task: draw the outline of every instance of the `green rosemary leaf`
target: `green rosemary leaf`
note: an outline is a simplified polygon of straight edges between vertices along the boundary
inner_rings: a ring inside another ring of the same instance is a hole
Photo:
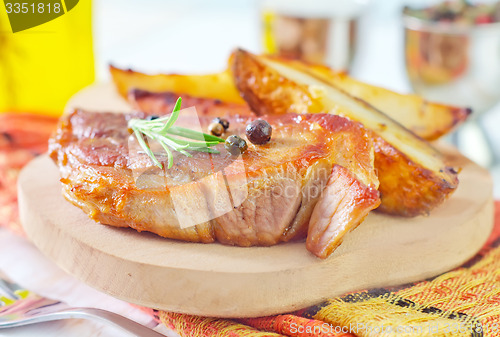
[[[158,133],[161,134],[165,133],[168,129],[172,127],[177,120],[179,116],[179,112],[182,100],[181,97],[179,97],[169,118],[164,126]]]
[[[186,156],[191,158],[192,156],[192,154],[184,150],[181,150],[177,151],[185,155]]]
[[[178,98],[172,112],[175,112],[180,111],[182,100],[181,96],[180,98],[179,96]]]
[[[158,139],[159,141],[164,143],[169,146],[176,151],[178,151],[186,149],[190,146],[188,145],[183,145],[176,143],[176,142],[169,139],[164,136],[158,135]]]
[[[192,147],[194,148],[190,148],[190,150],[201,152],[211,153],[216,154],[220,154],[220,151],[212,149],[213,148],[202,147],[198,148]]]
[[[167,154],[167,163],[168,161],[167,168],[170,169],[173,165],[173,155],[171,151],[168,147],[167,145],[162,142],[160,142],[161,145]]]
[[[161,170],[162,166],[161,163],[157,160],[154,154],[145,142],[142,135],[139,130],[135,129],[134,128],[134,133],[139,143],[143,150],[147,153],[157,167],[158,166]]]
[[[202,141],[188,141],[181,139],[180,139],[165,135],[164,137],[179,144],[186,145],[190,147],[203,147],[217,145],[221,143],[218,141],[206,141],[208,142]]]
[[[175,127],[175,126],[168,129],[167,133],[172,135],[176,135],[179,136],[196,140],[205,141],[217,141],[220,143],[225,141],[225,140],[216,136],[211,135],[200,132],[185,128],[181,127]]]
[[[224,139],[211,135],[181,127],[175,127],[174,125],[179,116],[182,99],[179,97],[170,115],[152,120],[134,119],[130,119],[127,126],[132,129],[141,147],[144,151],[151,159],[155,165],[161,168],[163,167],[156,157],[151,149],[146,142],[143,137],[144,136],[159,143],[165,151],[167,155],[167,168],[173,167],[173,155],[172,150],[176,151],[188,157],[193,157],[189,151],[194,151],[218,154],[220,152],[210,147],[224,142]],[[172,135],[181,137],[185,139],[173,138]]]

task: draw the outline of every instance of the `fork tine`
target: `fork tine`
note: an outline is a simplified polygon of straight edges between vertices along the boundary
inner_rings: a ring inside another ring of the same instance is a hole
[[[0,296],[0,329],[13,327],[49,321],[63,319],[77,318],[92,319],[110,324],[120,328],[136,336],[151,337],[163,337],[166,336],[134,321],[109,311],[92,308],[70,308],[66,303],[48,298],[42,297],[21,287],[8,279],[0,269],[0,287],[16,299],[10,299]]]
[[[18,293],[24,290],[21,286],[11,281],[10,281],[4,272],[0,270],[0,289],[4,294],[7,297],[11,299],[20,299],[21,297]]]

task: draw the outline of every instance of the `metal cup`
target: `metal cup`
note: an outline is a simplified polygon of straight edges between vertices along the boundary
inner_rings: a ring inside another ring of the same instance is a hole
[[[368,4],[369,0],[340,0],[336,1],[324,0],[313,0],[306,2],[298,0],[262,0],[261,7],[264,49],[266,53],[302,60],[313,63],[323,63],[327,64],[337,71],[347,72],[351,65],[355,51],[358,19]]]
[[[411,16],[404,16],[406,65],[411,85],[415,92],[430,100],[451,104],[472,107],[476,114],[489,110],[500,100],[500,23],[496,23],[468,26],[457,24],[425,21]]]
[[[500,23],[466,26],[452,23],[430,22],[406,15],[403,17],[405,29],[405,46],[406,66],[410,82],[415,92],[430,100],[461,106],[472,107],[474,112],[471,120],[452,136],[452,140],[464,154],[485,167],[490,167],[499,161],[499,154],[495,152],[495,148],[491,136],[487,133],[481,120],[480,115],[490,109],[500,101]]]

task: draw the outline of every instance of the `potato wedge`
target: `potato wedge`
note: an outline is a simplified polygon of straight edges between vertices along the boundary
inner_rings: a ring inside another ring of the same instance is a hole
[[[415,94],[400,94],[387,89],[367,84],[356,80],[343,73],[336,72],[324,65],[310,64],[295,60],[289,60],[279,59],[275,57],[265,56],[269,59],[288,64],[293,67],[303,71],[309,71],[315,75],[345,91],[351,95],[362,99],[401,124],[419,136],[427,140],[435,140],[451,131],[460,124],[466,120],[471,113],[473,109],[453,106],[430,102]]]
[[[358,81],[342,73],[337,73],[323,65],[309,64],[294,60],[279,59],[269,56],[265,57],[287,63],[292,67],[312,72],[316,75],[336,85],[353,96],[361,98],[385,113],[422,138],[429,140],[434,140],[447,133],[466,119],[472,113],[470,109],[450,106],[429,102],[416,95],[404,95]],[[150,75],[130,70],[125,70],[110,66],[110,72],[119,93],[125,98],[130,90],[136,88],[156,92],[171,92],[187,94],[194,97],[218,99],[228,102],[239,103],[244,103],[235,87],[232,76],[228,70],[223,72],[203,75],[192,75],[164,74]]]
[[[129,70],[120,69],[110,65],[109,69],[113,80],[119,93],[122,97],[127,98],[128,92],[132,89],[136,88],[156,92],[160,92],[164,91],[169,92],[184,93],[195,97],[206,98],[222,99],[227,102],[244,103],[235,86],[230,72],[226,71],[219,73],[203,75],[189,75],[167,74],[150,75],[128,69]]]
[[[298,69],[285,62],[281,62],[264,57],[257,56],[242,50],[237,50],[232,66],[236,85],[251,108],[258,114],[303,113],[315,113],[326,112],[345,116],[353,120],[361,122],[371,133],[375,146],[375,167],[378,172],[382,204],[378,209],[386,213],[405,216],[414,216],[427,213],[442,202],[458,185],[457,171],[445,164],[443,156],[428,143],[419,138],[400,124],[362,100],[354,97],[339,88],[334,84],[308,71]]]

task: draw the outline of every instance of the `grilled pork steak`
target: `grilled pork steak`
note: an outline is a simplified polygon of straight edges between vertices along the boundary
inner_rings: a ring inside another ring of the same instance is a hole
[[[307,237],[307,248],[315,255],[325,259],[341,242],[343,235],[357,226],[370,211],[379,205],[378,182],[373,167],[373,146],[363,127],[342,117],[321,114],[313,115],[288,115],[264,117],[273,127],[272,141],[262,147],[248,143],[248,150],[240,157],[233,157],[220,144],[216,147],[221,154],[192,152],[192,159],[174,151],[174,167],[158,169],[145,154],[141,153],[135,139],[127,130],[127,122],[130,118],[145,117],[144,112],[133,115],[77,111],[63,118],[55,136],[51,139],[49,153],[61,170],[64,197],[85,211],[91,218],[104,224],[152,232],[167,238],[206,243],[217,241],[226,244],[242,246],[271,245],[286,241]],[[212,118],[209,109],[198,117],[182,113],[175,125],[190,127],[199,123],[205,133]],[[256,117],[228,114],[230,126],[227,134],[238,134],[243,137],[246,125]],[[167,159],[159,154],[157,158],[163,162]],[[150,144],[155,153],[159,149]]]

